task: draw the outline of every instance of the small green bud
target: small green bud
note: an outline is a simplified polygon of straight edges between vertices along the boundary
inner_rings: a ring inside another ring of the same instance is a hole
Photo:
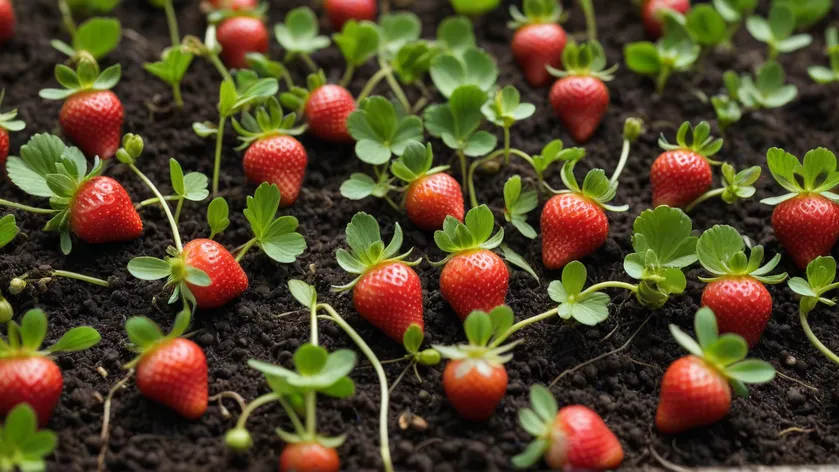
[[[10,303],[0,294],[0,323],[5,323],[11,320],[13,316],[14,312],[12,307]]]
[[[225,443],[228,448],[238,452],[243,452],[249,450],[253,445],[253,441],[251,435],[246,429],[237,427],[228,431],[225,436]]]
[[[625,140],[633,142],[644,132],[644,124],[642,120],[638,118],[630,117],[625,122],[623,134]]]
[[[116,156],[117,160],[121,163],[126,164],[133,164],[135,161],[128,153],[125,149],[121,148],[117,151]]]
[[[144,141],[142,137],[135,134],[129,133],[124,136],[123,141],[123,147],[127,152],[130,157],[135,160],[140,157],[143,152],[144,148]]]
[[[417,362],[423,365],[428,366],[433,366],[439,364],[441,361],[441,354],[434,349],[429,348],[417,354]]]
[[[10,281],[9,290],[12,295],[17,295],[23,291],[26,288],[27,284],[25,280],[20,278],[15,278]]]

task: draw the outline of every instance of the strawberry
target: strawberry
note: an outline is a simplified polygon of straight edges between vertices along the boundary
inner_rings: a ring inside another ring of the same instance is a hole
[[[16,27],[16,19],[13,7],[10,0],[0,0],[0,45],[10,40],[14,36]]]
[[[234,119],[233,126],[240,135],[240,139],[247,148],[243,161],[245,173],[250,181],[258,184],[263,182],[274,183],[280,190],[282,207],[290,206],[296,201],[301,188],[308,160],[307,153],[302,144],[290,134],[298,134],[300,130],[286,129],[294,120],[294,113],[285,118],[277,100],[272,97],[267,106],[258,108],[255,118],[247,112],[243,113],[241,124]]]
[[[186,281],[186,285],[194,296],[198,307],[208,309],[220,307],[241,295],[248,287],[248,280],[247,276],[239,264],[225,247],[215,241],[207,239],[197,239],[191,241],[184,246],[181,257],[185,266],[198,269],[206,273],[210,280],[209,284],[204,286]]]
[[[493,236],[494,216],[485,204],[469,211],[465,218],[466,224],[460,223],[453,217],[448,217],[441,230],[436,232],[434,239],[439,248],[449,255],[438,264],[445,264],[440,276],[440,288],[442,296],[452,307],[462,321],[473,311],[480,310],[487,311],[504,304],[508,289],[509,273],[506,265],[502,259],[491,250],[503,243],[503,229]]]
[[[400,226],[396,223],[392,242],[385,248],[381,238],[378,223],[373,217],[363,212],[358,212],[347,226],[346,233],[350,251],[339,249],[336,254],[339,265],[349,273],[359,276],[348,285],[332,288],[338,291],[353,290],[353,301],[356,309],[362,317],[396,341],[402,343],[405,332],[412,325],[417,325],[422,330],[424,326],[422,289],[419,277],[410,266],[419,262],[407,263],[403,261],[411,252],[397,256],[402,240],[402,231]]]
[[[557,68],[562,64],[563,50],[566,46],[567,38],[566,32],[558,23],[563,8],[554,0],[524,0],[524,10],[523,14],[516,6],[510,6],[510,13],[514,20],[508,24],[515,32],[512,41],[512,49],[514,58],[523,70],[526,80],[534,87],[542,87],[550,83],[550,76],[545,66]]]
[[[338,143],[344,143],[353,142],[347,127],[347,121],[350,115],[356,108],[356,104],[352,95],[342,86],[326,83],[325,76],[321,70],[319,73],[310,75],[308,79],[309,92],[304,96],[303,109],[308,125],[308,130],[315,136],[326,141]]]
[[[345,23],[350,20],[362,21],[366,20],[371,22],[376,20],[377,12],[376,0],[326,0],[325,5],[326,13],[333,30],[340,31]]]
[[[222,48],[220,55],[226,66],[237,69],[245,69],[250,68],[246,59],[246,54],[255,52],[264,54],[268,51],[269,39],[268,32],[262,19],[257,16],[249,16],[249,14],[259,15],[255,12],[246,12],[239,10],[236,14],[227,16],[219,23],[216,33],[216,37]]]
[[[730,411],[732,390],[740,396],[747,396],[746,383],[763,383],[771,381],[775,374],[774,368],[767,362],[756,360],[743,360],[747,353],[746,340],[737,334],[725,334],[720,337],[715,314],[710,308],[705,307],[696,312],[695,325],[698,341],[694,340],[675,325],[670,325],[671,332],[678,343],[692,354],[677,360],[669,366],[662,379],[660,398],[656,414],[656,426],[662,433],[673,434],[720,421]]]
[[[10,151],[10,140],[8,132],[15,132],[23,130],[25,127],[25,123],[20,120],[16,120],[18,110],[14,109],[5,113],[0,113],[0,167],[5,168],[5,164]],[[5,89],[0,92],[0,104],[1,106],[5,93]],[[0,0],[0,7],[1,9],[3,0]]]
[[[279,466],[280,472],[338,472],[340,469],[340,459],[336,450],[333,448],[326,447],[316,442],[302,442],[289,444],[285,447],[280,457]]]
[[[665,151],[654,162],[651,169],[650,176],[653,198],[653,207],[664,205],[680,208],[687,207],[705,193],[712,184],[712,176],[711,165],[720,163],[708,159],[720,150],[723,144],[722,139],[713,139],[710,135],[710,125],[703,121],[693,129],[689,122],[684,122],[679,129],[677,136],[677,144],[671,144],[662,136],[658,143]],[[689,145],[687,137],[688,131],[692,132]]]
[[[549,100],[557,116],[568,130],[575,142],[582,143],[588,141],[599,126],[608,108],[610,99],[609,91],[603,81],[611,81],[617,66],[604,70],[606,59],[602,46],[596,42],[579,46],[573,43],[568,45],[563,52],[563,60],[566,70],[561,72],[548,65],[547,71],[559,78],[551,88]]]
[[[199,346],[191,341],[180,337],[186,330],[190,322],[190,310],[184,310],[177,315],[171,332],[164,336],[158,326],[146,317],[132,317],[126,324],[126,332],[139,355],[125,366],[136,369],[136,383],[139,390],[146,398],[167,406],[186,419],[197,419],[206,411],[208,402],[208,378],[206,356]]]
[[[451,360],[446,367],[443,374],[443,387],[450,402],[461,417],[473,421],[484,421],[492,416],[498,404],[505,395],[508,383],[508,375],[503,364],[512,359],[512,355],[508,353],[518,342],[500,346],[514,320],[513,312],[509,307],[501,305],[495,308],[489,314],[483,311],[474,311],[464,320],[464,328],[469,344],[456,346],[433,346],[442,356]]]
[[[208,0],[208,4],[212,9],[221,10],[230,10],[234,11],[249,10],[255,10],[259,5],[258,0]]]
[[[7,415],[15,406],[27,402],[36,412],[39,424],[43,426],[48,422],[59,399],[63,386],[63,377],[59,368],[49,356],[61,352],[73,352],[87,349],[99,342],[100,334],[92,328],[86,327],[75,328],[65,333],[59,341],[45,350],[40,350],[41,344],[46,334],[47,320],[43,311],[35,309],[27,312],[23,317],[20,325],[11,320],[8,325],[8,344],[0,337],[0,397],[0,417]]]
[[[774,178],[788,193],[778,197],[763,199],[762,203],[776,206],[772,214],[771,223],[778,240],[799,268],[803,269],[818,256],[828,255],[839,237],[839,202],[834,191],[839,181],[839,173],[836,169],[836,157],[831,151],[821,148],[809,151],[805,156],[802,163],[795,156],[777,148],[772,148],[767,153],[768,166]]]
[[[697,244],[697,251],[700,262],[713,277],[699,279],[710,283],[704,288],[701,305],[710,307],[716,315],[719,330],[724,333],[734,333],[743,337],[751,348],[757,344],[767,324],[772,312],[772,298],[764,284],[775,284],[783,282],[788,274],[767,275],[779,264],[781,256],[777,255],[769,262],[761,267],[764,253],[762,245],[751,249],[750,257],[746,257],[744,240],[732,226],[717,225],[703,233]]]
[[[143,223],[133,204],[130,197],[122,185],[112,178],[103,176],[94,176],[81,183],[73,196],[69,206],[70,228],[80,239],[92,244],[135,240],[141,235],[143,228]]]
[[[68,67],[60,64],[56,66],[56,78],[66,89],[45,89],[40,91],[40,96],[45,99],[65,101],[60,111],[59,122],[64,133],[89,157],[97,156],[101,159],[109,159],[113,157],[120,146],[121,133],[124,116],[123,106],[118,97],[110,90],[119,82],[121,71],[119,64],[109,67],[100,74],[98,65],[93,61],[82,59],[75,73]]]
[[[649,36],[655,39],[661,36],[663,32],[663,10],[668,9],[684,15],[689,11],[691,7],[690,0],[644,0],[641,13],[646,31]]]

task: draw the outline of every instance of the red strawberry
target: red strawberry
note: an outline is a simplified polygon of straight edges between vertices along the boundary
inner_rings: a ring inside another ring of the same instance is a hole
[[[534,8],[529,1],[524,1],[524,14],[514,6],[510,8],[513,20],[509,25],[516,30],[512,42],[512,49],[514,57],[519,65],[523,69],[526,80],[534,87],[542,87],[548,84],[551,78],[545,66],[557,68],[561,65],[563,53],[567,40],[567,36],[563,28],[557,23],[561,14],[561,7],[555,2],[546,2],[553,6],[551,11],[542,11],[541,6]]]
[[[744,383],[764,383],[774,378],[775,371],[771,364],[762,361],[752,360],[743,361],[747,351],[745,339],[731,334],[726,342],[720,343],[716,321],[713,311],[706,307],[698,310],[695,321],[695,330],[699,336],[699,342],[694,341],[674,325],[669,326],[678,343],[694,354],[679,358],[669,367],[662,378],[660,399],[656,415],[656,427],[665,434],[675,434],[697,427],[712,424],[722,419],[731,408],[732,382],[738,394],[747,394]],[[741,344],[736,349],[733,344]]]
[[[80,239],[93,244],[136,240],[141,235],[143,228],[143,223],[133,204],[130,197],[122,185],[110,177],[99,176],[87,179],[78,188],[73,196],[69,206],[70,228]]]
[[[723,143],[721,139],[713,140],[710,136],[710,126],[703,121],[693,129],[688,121],[683,123],[678,132],[676,144],[671,144],[662,136],[658,144],[665,150],[653,163],[650,174],[650,181],[652,189],[654,207],[665,205],[680,208],[687,207],[706,192],[712,184],[711,164],[718,164],[708,158],[720,150]],[[687,139],[687,132],[691,130],[691,140]]]
[[[317,443],[294,443],[286,445],[280,457],[279,468],[279,472],[338,472],[340,469],[340,459],[337,452],[334,448],[329,448]]]
[[[645,28],[649,36],[653,38],[657,38],[661,36],[663,31],[663,27],[662,10],[669,9],[681,14],[686,14],[691,7],[690,0],[645,0],[642,6],[642,16]]]
[[[620,465],[624,457],[624,453],[620,443],[615,435],[597,413],[587,407],[579,405],[573,405],[562,408],[557,414],[550,440],[550,445],[544,456],[546,464],[554,470],[588,470],[593,471],[614,469]]]
[[[23,130],[26,127],[24,122],[16,119],[17,115],[17,109],[4,113],[0,113],[0,166],[5,172],[5,165],[10,149],[10,142],[9,133],[10,131],[14,132]],[[0,93],[0,103],[1,105],[5,94],[4,89]]]
[[[327,141],[339,143],[353,142],[347,128],[347,120],[349,116],[356,108],[356,104],[352,95],[342,86],[330,84],[324,84],[311,91],[305,103],[304,113],[308,123],[308,129],[314,136]]]
[[[258,0],[209,0],[209,4],[212,8],[222,10],[224,9],[236,11],[245,10],[253,10],[259,6]]]
[[[256,183],[268,182],[277,185],[281,193],[281,206],[286,207],[292,205],[298,197],[302,184],[308,160],[306,150],[298,140],[293,137],[284,135],[275,135],[258,140],[251,144],[244,156],[243,162],[245,173],[250,181]]]
[[[234,16],[224,19],[218,26],[216,36],[219,43],[222,47],[221,58],[228,67],[239,69],[245,69],[249,68],[246,56],[250,52],[266,53],[269,45],[269,35],[262,19],[250,16]]]
[[[542,248],[542,258],[544,266],[551,270],[560,269],[570,262],[586,257],[598,249],[607,240],[609,229],[608,219],[603,209],[596,202],[585,196],[571,193],[554,195],[544,206],[541,216]]]
[[[9,342],[0,341],[0,417],[4,417],[16,406],[23,403],[29,404],[37,414],[39,424],[43,426],[48,422],[59,399],[63,388],[63,377],[59,367],[46,355],[55,353],[85,350],[98,343],[100,339],[99,333],[89,327],[77,328],[68,331],[61,340],[47,350],[41,350],[41,343],[46,332],[47,320],[43,311],[36,309],[28,311],[24,316],[19,326],[14,321],[9,322]],[[16,329],[10,329],[13,323]]]
[[[374,218],[363,211],[355,215],[346,230],[350,251],[339,249],[337,255],[339,265],[348,272],[359,276],[348,285],[334,288],[340,291],[353,290],[353,301],[356,309],[362,317],[398,342],[402,342],[406,330],[413,324],[418,325],[420,329],[424,328],[422,287],[418,276],[414,270],[402,261],[409,253],[398,255],[402,240],[402,230],[396,223],[393,240],[383,251],[378,247],[382,242],[378,224]]]
[[[447,397],[460,416],[471,421],[483,421],[492,416],[498,404],[505,395],[508,383],[508,375],[503,365],[494,363],[484,360],[465,359],[450,361],[443,372],[443,384]]]
[[[11,39],[14,36],[16,27],[16,17],[10,0],[0,0],[0,45]]]
[[[457,315],[463,320],[474,310],[490,311],[491,309],[504,304],[508,289],[509,273],[506,265],[500,257],[491,251],[480,249],[456,253],[446,264],[440,276],[440,288],[442,296],[452,307]]]
[[[198,307],[208,309],[220,307],[242,294],[248,288],[248,280],[247,276],[239,264],[226,248],[217,242],[209,239],[197,239],[191,241],[184,246],[182,256],[186,265],[202,270],[211,278],[210,286],[202,287],[187,283],[187,285],[195,297]]]
[[[5,170],[5,164],[8,157],[9,152],[10,142],[9,135],[6,129],[0,127],[0,164]]]
[[[776,205],[772,215],[771,223],[778,239],[798,267],[803,269],[816,257],[829,255],[839,236],[839,204],[835,200],[835,183],[839,177],[836,168],[836,156],[830,151],[821,147],[810,151],[805,155],[802,163],[798,158],[778,148],[772,148],[767,153],[768,166],[773,176],[789,193],[778,197],[763,199],[761,203]]]
[[[325,5],[326,12],[333,30],[340,31],[348,20],[364,21],[362,20],[375,21],[377,13],[377,9],[376,0],[326,0]]]
[[[187,419],[197,419],[206,411],[208,395],[208,379],[206,358],[204,353],[198,345],[188,339],[176,338],[159,344],[143,354],[136,367],[136,379],[137,387],[146,398],[162,404],[172,409],[177,413]]]

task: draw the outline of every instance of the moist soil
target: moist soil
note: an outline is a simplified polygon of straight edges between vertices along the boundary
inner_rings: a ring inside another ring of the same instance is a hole
[[[784,376],[752,390],[751,398],[734,400],[730,415],[715,425],[676,436],[662,436],[653,427],[659,381],[668,364],[684,353],[667,331],[671,322],[689,330],[701,297],[700,269],[690,269],[688,290],[653,314],[623,292],[615,292],[610,319],[596,327],[570,326],[553,319],[522,330],[525,340],[507,365],[509,388],[495,415],[485,423],[464,422],[449,406],[440,383],[442,367],[421,368],[422,382],[408,374],[393,392],[389,420],[392,455],[397,469],[422,471],[511,470],[510,458],[522,450],[530,438],[517,424],[516,411],[527,404],[528,387],[549,382],[568,369],[631,341],[625,351],[564,375],[552,389],[560,405],[583,404],[599,412],[624,445],[626,469],[662,467],[657,456],[683,466],[727,466],[839,463],[839,396],[837,370],[808,343],[797,321],[797,302],[785,285],[769,288],[775,301],[772,319],[753,355],[772,363]],[[358,317],[348,296],[331,294],[328,287],[351,280],[335,263],[334,252],[345,245],[344,228],[354,213],[364,210],[376,216],[389,239],[397,220],[405,230],[405,247],[434,260],[442,257],[431,236],[379,200],[349,201],[339,194],[340,183],[361,167],[351,145],[338,146],[302,136],[310,161],[301,197],[286,213],[297,217],[308,248],[295,264],[281,265],[254,251],[242,261],[251,285],[241,297],[223,308],[197,312],[193,338],[207,352],[211,394],[234,390],[249,401],[268,390],[261,375],[245,365],[250,357],[288,365],[295,349],[310,338],[307,319],[285,287],[290,278],[305,279],[355,327],[383,360],[402,356],[402,348]],[[75,325],[93,325],[103,334],[102,343],[86,352],[57,356],[65,378],[64,392],[48,426],[59,434],[59,445],[49,460],[52,471],[96,470],[103,416],[102,396],[124,375],[120,367],[133,357],[126,349],[125,320],[134,315],[147,315],[168,329],[174,314],[160,283],[137,281],[126,272],[127,261],[139,255],[162,256],[172,237],[161,210],[150,206],[142,210],[145,232],[132,243],[95,246],[76,241],[71,256],[62,256],[57,235],[40,232],[45,218],[16,212],[23,233],[0,254],[0,286],[6,287],[11,278],[49,266],[109,279],[110,290],[62,278],[8,298],[18,314],[37,305],[50,316],[49,341]],[[621,261],[630,249],[631,223],[651,202],[647,170],[659,152],[656,141],[660,132],[672,137],[681,121],[714,118],[712,107],[700,98],[718,92],[724,70],[750,71],[760,64],[766,50],[740,30],[735,51],[714,53],[704,61],[703,71],[674,77],[663,96],[655,95],[651,81],[633,74],[622,65],[611,87],[611,106],[580,167],[614,168],[620,153],[623,121],[630,116],[643,117],[649,127],[633,149],[615,202],[629,204],[629,212],[610,215],[611,235],[601,249],[584,260],[591,281],[626,280]],[[169,41],[164,15],[140,0],[131,0],[114,10],[126,29],[121,46],[102,63],[121,63],[124,77],[115,90],[126,107],[125,131],[144,135],[147,149],[139,166],[168,193],[168,158],[177,157],[186,170],[212,174],[213,142],[197,137],[190,129],[192,121],[215,120],[219,74],[204,60],[196,59],[183,85],[184,111],[171,110],[169,88],[142,70],[142,62],[155,59]],[[226,402],[230,417],[214,401],[200,421],[186,421],[146,399],[130,384],[114,396],[111,433],[104,464],[108,470],[275,470],[283,445],[273,428],[289,425],[277,407],[261,408],[247,423],[256,444],[246,455],[235,455],[224,448],[222,438],[240,412],[234,402]],[[799,156],[818,145],[838,150],[836,88],[812,84],[805,67],[823,63],[825,21],[814,29],[815,44],[780,60],[801,95],[785,109],[751,114],[729,131],[720,157],[741,167],[763,165],[756,198],[730,207],[717,200],[704,203],[691,214],[697,231],[725,222],[767,249],[767,255],[781,251],[769,223],[772,208],[757,201],[782,191],[765,172],[765,151],[777,145]],[[51,38],[66,38],[53,0],[16,1],[20,27],[15,38],[0,49],[0,85],[6,89],[5,109],[18,107],[28,129],[11,137],[14,153],[35,132],[58,132],[59,103],[38,99],[39,88],[54,87],[53,67],[66,58],[48,45]],[[345,470],[381,470],[378,443],[378,385],[372,368],[364,360],[352,374],[358,393],[348,400],[319,402],[319,428],[326,434],[349,434],[340,452]],[[546,103],[547,90],[528,87],[512,60],[506,6],[475,22],[478,42],[498,59],[501,84],[514,84],[537,109],[534,117],[513,127],[512,145],[534,154],[550,139],[570,140]],[[526,240],[509,227],[507,242],[536,266],[541,282],[518,270],[512,271],[508,302],[519,320],[553,308],[545,288],[560,274],[542,269],[539,241]],[[231,249],[250,237],[241,211],[254,186],[246,185],[231,129],[225,137],[221,187],[231,206],[231,227],[218,239]],[[422,279],[427,341],[448,344],[464,341],[458,319],[439,294],[438,270],[426,262],[415,268]],[[599,28],[610,62],[622,62],[622,44],[645,38],[641,22],[627,2],[596,1]],[[518,161],[495,175],[478,175],[479,201],[488,203],[501,221],[503,182],[516,172],[532,182],[534,174]],[[179,227],[185,241],[208,236],[204,204],[187,203]],[[811,316],[815,331],[830,348],[839,350],[839,316],[822,306]],[[432,37],[438,23],[453,12],[447,2],[422,0],[410,7],[423,19],[425,37]],[[176,1],[181,33],[203,36],[205,21],[196,2]],[[151,196],[149,190],[124,166],[114,165],[105,172],[123,183],[136,202]],[[328,322],[319,322],[321,342],[331,350],[353,346],[347,335]],[[314,55],[334,82],[340,77],[344,65],[335,48]],[[1,196],[36,205],[44,204],[2,180]],[[408,411],[425,419],[428,429],[399,429],[397,418]],[[273,1],[269,12],[272,26],[299,2]],[[584,31],[584,19],[575,7],[565,27],[571,32]],[[368,65],[359,72],[350,89],[357,94],[375,69]],[[435,141],[436,161],[444,164],[455,156]],[[385,366],[392,383],[405,364]],[[781,267],[792,274],[801,274],[785,256]],[[306,69],[294,65],[291,72],[301,81]],[[555,187],[561,187],[556,171],[547,179]],[[281,50],[272,42],[272,57],[281,57]],[[529,221],[538,226],[538,212]]]

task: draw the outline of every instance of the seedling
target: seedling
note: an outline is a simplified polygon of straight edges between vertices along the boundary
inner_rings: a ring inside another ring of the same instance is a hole
[[[91,18],[83,23],[77,28],[70,29],[72,46],[60,40],[54,39],[50,43],[53,48],[66,55],[73,61],[79,61],[82,57],[91,58],[95,61],[100,60],[116,48],[121,41],[122,33],[120,21],[114,18]]]
[[[800,30],[807,29],[813,26],[827,16],[833,7],[833,3],[829,0],[774,0],[773,5],[787,6],[794,16],[796,28]]]
[[[835,299],[824,296],[829,292],[839,287],[839,283],[835,282],[836,276],[836,260],[832,257],[824,257],[820,256],[809,263],[806,269],[806,279],[799,277],[791,278],[788,282],[789,288],[801,297],[799,304],[799,318],[805,334],[812,344],[823,354],[834,363],[839,364],[839,356],[832,351],[819,340],[809,325],[808,316],[820,303],[832,308],[836,303]]]
[[[13,295],[17,295],[23,292],[27,287],[32,286],[36,287],[38,292],[43,293],[47,291],[47,286],[54,278],[65,278],[85,282],[94,285],[106,288],[110,288],[110,283],[106,280],[73,272],[61,270],[53,269],[48,266],[43,267],[27,272],[19,276],[12,278],[9,283],[9,292]]]
[[[14,214],[9,214],[0,218],[0,248],[2,248],[9,244],[16,237],[19,231]]]
[[[207,215],[207,220],[210,231],[209,239],[214,239],[216,235],[223,233],[230,226],[229,213],[229,207],[225,199],[221,197],[215,197],[208,206]]]
[[[161,60],[156,62],[144,64],[144,69],[172,87],[173,97],[178,108],[182,109],[184,105],[180,85],[186,72],[189,68],[194,57],[194,55],[178,45],[171,48],[165,49],[161,55]],[[166,0],[167,4],[171,5],[171,0]]]
[[[524,236],[530,239],[535,239],[537,235],[536,230],[526,221],[527,215],[538,206],[539,200],[537,192],[533,190],[522,191],[522,184],[520,176],[514,175],[507,180],[504,187],[505,208],[504,213],[505,220],[510,223]]]
[[[684,72],[690,70],[698,59],[701,49],[700,45],[695,43],[688,31],[671,15],[666,15],[664,19],[665,23],[665,35],[655,43],[646,41],[628,44],[624,50],[627,65],[633,72],[655,78],[657,93],[662,94],[671,75],[675,72]]]
[[[808,73],[813,80],[821,84],[829,84],[839,81],[839,28],[834,26],[827,29],[826,34],[826,53],[829,59],[830,68],[819,66],[812,66],[808,68]]]
[[[24,470],[34,472],[47,470],[45,458],[54,452],[57,442],[57,436],[53,431],[44,429],[38,430],[35,413],[30,405],[23,402],[10,411],[0,429],[5,433],[0,439],[0,470],[4,471]]]
[[[282,62],[271,60],[261,53],[255,52],[249,52],[246,56],[249,65],[252,70],[257,73],[259,77],[268,78],[273,78],[277,80],[282,80],[289,90],[296,86],[286,67]]]
[[[762,65],[758,70],[754,80],[750,75],[746,74],[739,76],[733,71],[727,71],[722,78],[726,89],[726,94],[715,96],[711,100],[715,110],[720,128],[724,131],[732,124],[738,122],[744,114],[755,110],[780,108],[791,102],[797,97],[798,90],[795,84],[785,84],[785,74],[781,66],[777,62],[771,61]]]
[[[790,53],[808,46],[812,43],[812,37],[808,34],[793,34],[796,27],[796,18],[793,10],[788,6],[779,2],[774,2],[769,12],[769,17],[765,18],[755,15],[748,17],[746,21],[746,28],[754,38],[768,45],[768,60],[775,60],[780,53]]]
[[[237,253],[236,262],[240,261],[252,247],[256,246],[277,263],[292,263],[306,250],[306,241],[300,233],[296,232],[298,221],[295,217],[289,216],[276,217],[281,198],[280,189],[273,184],[263,183],[256,190],[253,196],[247,197],[246,208],[243,212],[251,227],[253,238],[246,242]]]
[[[169,162],[171,183],[172,185],[173,195],[164,196],[165,201],[176,201],[176,207],[174,218],[177,224],[185,201],[202,202],[209,196],[208,183],[208,179],[204,174],[197,172],[191,172],[185,175],[181,166],[173,157]],[[149,205],[160,203],[156,197],[142,201],[135,206],[139,209]]]
[[[329,46],[331,42],[327,36],[319,35],[319,30],[317,18],[312,10],[307,7],[299,7],[290,11],[285,17],[284,22],[276,25],[274,31],[276,39],[286,52],[285,62],[287,63],[297,58],[301,59],[313,73],[319,70],[311,58],[312,54]]]
[[[375,96],[362,100],[359,104],[358,109],[351,114],[347,122],[347,129],[356,142],[355,147],[356,156],[363,162],[378,167],[374,167],[380,179],[382,172],[386,171],[386,165],[394,155],[401,156],[411,141],[423,142],[423,124],[421,119],[417,116],[409,114],[400,104],[391,102],[380,96]]]
[[[509,163],[511,153],[510,132],[511,127],[517,122],[525,120],[529,118],[535,113],[536,109],[534,105],[530,103],[522,103],[519,92],[515,87],[508,85],[496,93],[493,99],[487,102],[482,106],[481,110],[485,118],[497,126],[503,128],[504,138],[504,147],[503,152],[505,165]],[[488,162],[499,154],[497,150],[495,153],[491,154],[492,158],[482,159],[482,162]],[[471,179],[470,175],[470,188],[473,187]],[[470,195],[475,193],[470,190]],[[470,168],[470,174],[474,170]],[[476,206],[473,200],[473,207]]]
[[[333,35],[333,39],[344,57],[346,62],[346,70],[341,80],[340,85],[345,87],[348,86],[356,69],[365,63],[375,55],[379,48],[379,33],[375,24],[366,21],[358,22],[351,20],[344,23],[341,32]]]
[[[223,79],[232,78],[231,74],[219,57],[222,48],[217,39],[217,25],[210,23],[207,28],[204,41],[195,36],[189,35],[185,36],[183,40],[183,50],[198,57],[206,58],[216,69]]]
[[[0,111],[0,144],[0,166],[4,166],[10,151],[9,146],[9,132],[15,132],[22,131],[26,126],[24,121],[17,119],[17,109],[12,110],[4,113]],[[2,105],[3,98],[5,97],[5,89],[0,89],[0,105]]]
[[[460,55],[449,53],[442,54],[433,60],[430,74],[433,82],[442,95],[451,101],[452,96],[457,89],[466,86],[473,86],[487,94],[491,91],[496,84],[498,76],[498,69],[493,58],[486,52],[477,48],[469,48]]]

